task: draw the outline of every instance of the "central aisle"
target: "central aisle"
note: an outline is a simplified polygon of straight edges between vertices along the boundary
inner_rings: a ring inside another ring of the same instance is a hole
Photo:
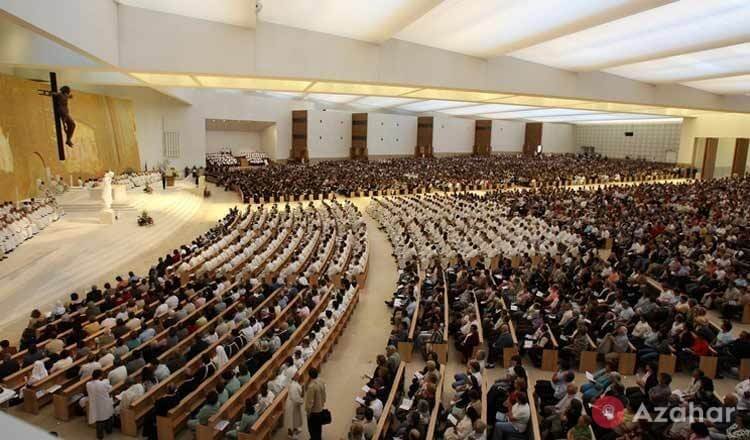
[[[354,401],[355,395],[366,382],[363,374],[371,374],[375,367],[375,359],[378,354],[383,353],[391,328],[390,321],[391,311],[383,302],[390,299],[395,288],[398,277],[397,266],[392,255],[392,248],[384,232],[379,229],[376,221],[366,214],[365,209],[369,204],[369,199],[365,198],[352,199],[361,211],[367,226],[369,245],[369,263],[368,276],[357,307],[348,325],[329,359],[322,367],[321,376],[327,387],[327,407],[332,412],[333,423],[324,428],[324,439],[345,439],[357,406]],[[278,430],[275,439],[286,438],[284,430]]]

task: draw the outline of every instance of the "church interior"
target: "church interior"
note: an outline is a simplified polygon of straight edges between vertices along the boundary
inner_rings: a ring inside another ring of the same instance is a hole
[[[750,440],[750,33],[748,0],[113,0],[0,0],[0,311],[0,427],[9,438],[197,440],[651,440]]]

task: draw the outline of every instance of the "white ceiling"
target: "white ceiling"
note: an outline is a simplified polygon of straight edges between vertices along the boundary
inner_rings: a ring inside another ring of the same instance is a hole
[[[512,50],[530,45],[601,23],[666,3],[670,0],[555,0],[534,1],[524,0],[445,0],[396,35],[398,39],[466,54],[483,57],[502,55]]]
[[[505,55],[532,62],[576,72],[600,70],[632,79],[653,83],[680,83],[707,91],[726,90],[720,93],[750,93],[750,87],[717,87],[697,80],[750,73],[750,0],[499,0],[265,0],[259,20],[376,43],[393,38],[473,56],[487,58]]]
[[[750,93],[750,85],[744,80],[723,82],[715,79],[750,74],[750,0],[376,0],[258,0],[262,5],[257,20],[350,38],[378,44],[392,38],[473,56],[486,58],[507,56],[574,72],[601,71],[649,83],[677,83],[720,94]],[[256,27],[255,0],[116,0],[126,5],[246,27]]]
[[[256,23],[255,6],[255,0],[115,0],[121,4],[166,13],[245,27],[254,28]]]

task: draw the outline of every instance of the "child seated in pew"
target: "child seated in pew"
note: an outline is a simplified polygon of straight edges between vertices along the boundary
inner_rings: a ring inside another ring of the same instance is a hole
[[[585,416],[581,400],[577,399],[569,399],[567,404],[559,407],[556,411],[549,413],[541,422],[541,440],[548,440],[561,438],[563,434],[568,432],[576,427],[582,415]]]
[[[604,369],[600,370],[593,375],[593,382],[589,378],[589,382],[582,385],[581,390],[583,394],[583,399],[585,403],[587,403],[605,393],[611,389],[616,385],[621,385],[622,379],[621,375],[616,371],[617,365],[613,362],[607,362]]]
[[[519,342],[520,345],[519,350],[522,355],[527,354],[536,368],[540,368],[542,364],[543,350],[552,347],[552,343],[547,329],[547,325],[540,321],[535,322],[535,329],[532,334],[527,334],[524,336],[523,343]]]
[[[122,408],[128,408],[130,404],[144,395],[146,391],[144,386],[131,377],[128,377],[125,382],[125,390],[121,393],[114,397],[120,402],[114,407],[115,415],[119,415]]]
[[[645,338],[642,346],[637,351],[637,363],[640,365],[651,362],[657,361],[660,355],[672,355],[671,347],[674,343],[669,333],[668,327],[664,326],[657,332],[655,332]]]
[[[261,386],[257,396],[258,401],[257,406],[257,411],[260,416],[273,402],[276,396],[269,388],[264,382]]]
[[[259,417],[257,410],[257,398],[253,396],[245,400],[245,403],[242,415],[239,421],[235,423],[234,428],[230,430],[226,433],[226,436],[231,439],[236,439],[240,432],[244,433],[248,432],[249,428],[253,426]]]
[[[212,390],[207,395],[205,402],[195,415],[195,417],[188,419],[187,425],[190,430],[194,431],[199,424],[206,425],[211,417],[217,413],[220,407],[218,394]]]

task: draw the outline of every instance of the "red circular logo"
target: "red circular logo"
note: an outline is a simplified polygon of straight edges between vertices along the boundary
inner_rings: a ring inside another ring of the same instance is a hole
[[[606,396],[596,400],[591,407],[593,420],[601,427],[608,429],[614,428],[622,423],[624,416],[624,407],[621,401],[614,397]]]

